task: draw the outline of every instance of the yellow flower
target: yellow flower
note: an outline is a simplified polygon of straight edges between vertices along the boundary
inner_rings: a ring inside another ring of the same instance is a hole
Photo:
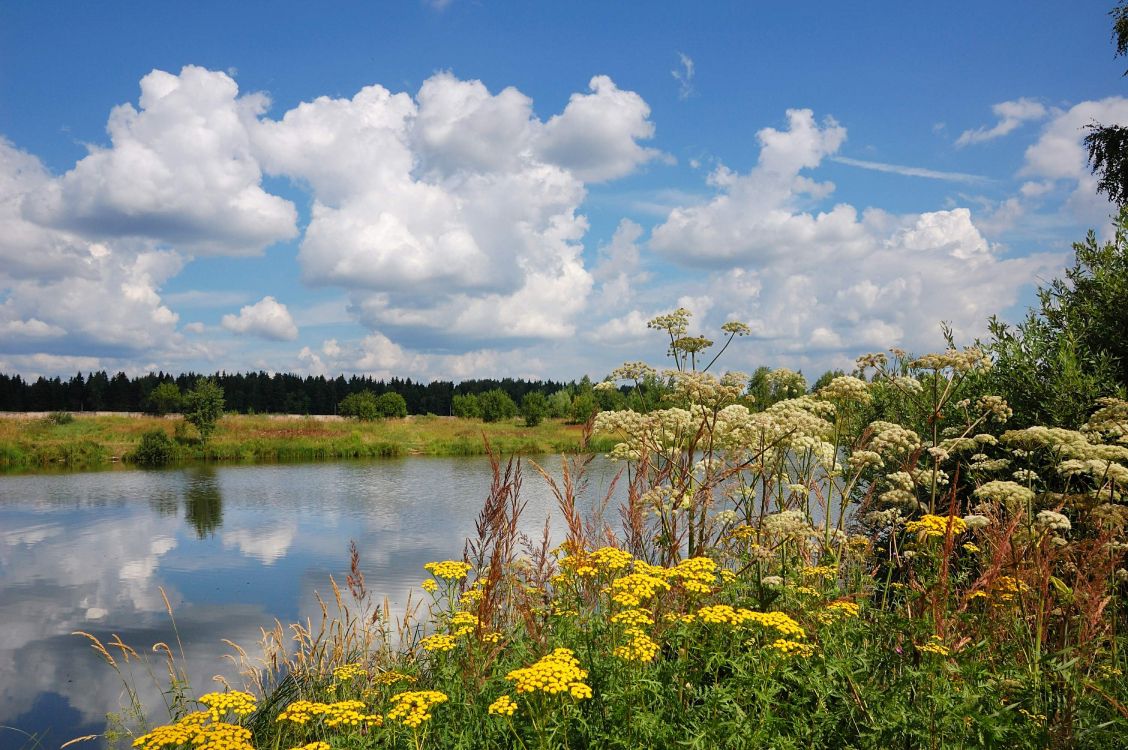
[[[209,707],[209,713],[213,722],[219,722],[229,711],[238,716],[245,716],[253,713],[256,707],[254,696],[246,692],[233,691],[224,693],[216,692],[210,693],[200,696],[198,702]]]
[[[437,582],[433,579],[425,579],[421,584],[421,588],[425,591],[429,593],[434,593],[438,590],[438,586]]]
[[[814,646],[784,639],[777,639],[769,647],[786,656],[808,657],[814,654],[815,649]]]
[[[932,653],[941,656],[948,656],[950,652],[939,637],[934,635],[930,637],[929,641],[925,644],[917,648],[922,653]]]
[[[905,528],[907,532],[917,534],[919,538],[924,539],[943,537],[948,533],[949,526],[953,535],[963,534],[968,526],[963,519],[957,516],[941,516],[926,514],[919,520],[906,523]]]
[[[453,636],[442,634],[436,634],[424,638],[420,640],[420,646],[425,650],[429,652],[445,652],[453,650],[457,645]]]
[[[825,624],[844,619],[858,618],[860,611],[859,605],[853,602],[845,601],[837,601],[828,604],[824,610],[818,614],[819,621]]]
[[[511,716],[516,712],[518,707],[515,701],[508,695],[503,695],[488,706],[488,713],[491,715],[504,716],[506,717]]]
[[[591,689],[581,681],[587,678],[588,672],[580,667],[571,650],[566,648],[557,648],[550,654],[545,656],[530,666],[513,670],[507,674],[506,679],[516,683],[517,693],[543,692],[552,695],[568,692],[575,698],[591,698]]]
[[[333,670],[333,678],[338,681],[344,682],[359,676],[367,676],[368,672],[360,663],[351,663],[338,667]]]
[[[627,609],[615,614],[611,618],[611,622],[618,624],[624,624],[632,626],[649,625],[653,624],[654,620],[646,610],[638,609]]]
[[[626,607],[638,607],[642,602],[651,599],[658,589],[669,590],[670,586],[666,581],[651,575],[640,573],[634,573],[623,577],[617,578],[611,583],[612,600]]]
[[[467,577],[468,573],[471,568],[469,564],[462,561],[449,560],[440,562],[430,562],[424,565],[425,569],[437,578],[452,581],[462,580]]]
[[[631,640],[625,645],[616,647],[613,652],[616,657],[629,661],[646,662],[653,661],[659,650],[659,645],[640,629],[633,627],[626,630],[626,634]]]
[[[803,568],[802,575],[806,577],[812,577],[831,578],[837,575],[838,569],[836,565],[824,565]]]
[[[424,691],[408,691],[399,693],[393,696],[391,700],[394,705],[387,715],[387,719],[398,721],[405,726],[416,728],[432,718],[431,709],[436,706],[449,700],[448,696],[438,691],[426,690]]]

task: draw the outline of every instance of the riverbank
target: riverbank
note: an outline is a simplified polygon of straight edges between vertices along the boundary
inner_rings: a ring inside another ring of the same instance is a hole
[[[143,434],[156,429],[166,432],[174,443],[173,463],[208,462],[268,462],[404,456],[413,455],[442,456],[479,455],[486,453],[485,440],[503,454],[571,453],[582,450],[583,426],[566,424],[561,420],[548,420],[535,427],[526,427],[520,419],[489,424],[480,420],[432,416],[411,416],[404,419],[368,422],[321,416],[311,417],[288,415],[229,415],[222,418],[206,446],[199,441],[194,430],[177,417],[98,413],[90,415],[75,413],[72,420],[54,415],[0,414],[0,470],[29,471],[56,469],[97,469],[130,462]],[[614,441],[596,435],[590,448],[598,453],[609,449]]]

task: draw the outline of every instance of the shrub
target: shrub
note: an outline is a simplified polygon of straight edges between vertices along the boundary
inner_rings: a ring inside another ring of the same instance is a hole
[[[379,416],[385,418],[403,418],[407,416],[407,406],[406,401],[403,396],[398,393],[389,391],[376,398],[376,411]]]
[[[517,407],[514,401],[504,390],[494,389],[478,395],[482,419],[487,422],[503,421],[515,417],[517,413]]]
[[[584,393],[575,397],[572,404],[570,415],[570,422],[574,424],[584,424],[595,414],[599,412],[599,407],[593,395]]]
[[[482,414],[479,400],[475,394],[455,394],[452,400],[452,412],[454,416],[462,418],[481,418]]]
[[[380,409],[376,395],[368,390],[358,392],[347,395],[339,404],[339,415],[354,418],[364,421],[371,421],[377,419],[380,415]]]
[[[520,414],[524,418],[526,425],[531,427],[539,425],[546,415],[548,410],[548,401],[544,394],[534,391],[524,395],[520,408]]]
[[[209,378],[200,378],[196,383],[195,387],[186,393],[183,400],[184,417],[186,421],[195,426],[200,435],[202,442],[206,444],[224,411],[224,393],[222,388],[213,380]]]
[[[45,419],[50,423],[61,426],[73,423],[75,418],[70,412],[64,411],[53,411]]]
[[[132,454],[133,463],[146,466],[162,466],[171,462],[175,456],[176,450],[174,442],[164,430],[158,428],[144,432],[137,447]]]

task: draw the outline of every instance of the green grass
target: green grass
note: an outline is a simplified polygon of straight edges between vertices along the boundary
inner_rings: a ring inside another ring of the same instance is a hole
[[[503,454],[577,453],[582,447],[582,427],[551,419],[535,427],[525,427],[520,419],[499,423],[485,423],[479,420],[427,416],[377,422],[255,415],[230,415],[223,418],[208,444],[201,444],[195,431],[177,418],[125,416],[91,416],[76,414],[74,420],[62,425],[49,418],[31,419],[0,415],[0,470],[27,471],[104,468],[129,463],[144,431],[159,429],[166,431],[176,442],[174,464],[201,461],[237,463],[304,461],[411,456],[469,456],[486,454],[486,441]],[[608,436],[595,436],[590,449],[608,451],[613,443]]]

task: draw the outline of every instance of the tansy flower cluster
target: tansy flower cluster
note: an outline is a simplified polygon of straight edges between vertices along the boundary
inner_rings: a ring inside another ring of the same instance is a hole
[[[451,651],[456,648],[456,642],[454,636],[443,634],[436,634],[424,638],[420,640],[420,645],[425,651],[432,652],[444,652]]]
[[[642,602],[651,599],[658,590],[669,590],[671,585],[661,578],[643,573],[633,573],[614,580],[611,586],[611,597],[614,602],[626,607],[638,607]]]
[[[248,729],[224,722],[207,723],[208,712],[195,712],[172,724],[157,727],[150,732],[138,738],[132,743],[132,747],[142,750],[160,750],[164,748],[192,747],[196,750],[254,750],[251,744],[251,733]]]
[[[504,695],[491,703],[488,709],[488,714],[506,717],[512,716],[516,712],[518,707],[516,702],[509,695]]]
[[[837,601],[828,604],[824,610],[818,614],[819,621],[825,624],[843,619],[858,618],[860,611],[859,605],[853,602],[845,601]]]
[[[557,648],[550,654],[543,657],[531,666],[512,670],[507,674],[506,679],[515,683],[517,692],[522,693],[542,692],[552,695],[568,692],[576,699],[591,698],[591,688],[583,682],[588,676],[587,670],[581,668],[572,651],[566,648]]]
[[[197,700],[208,708],[208,712],[213,722],[218,722],[230,712],[238,716],[245,716],[254,712],[256,705],[254,696],[245,692],[234,691],[225,693],[215,692],[203,695]]]
[[[667,573],[671,580],[679,581],[686,590],[692,593],[709,593],[715,584],[718,566],[712,559],[704,557],[694,557],[682,561]]]
[[[430,562],[424,565],[425,569],[437,578],[450,581],[457,581],[466,578],[471,567],[468,563],[462,561],[448,560],[440,562]]]
[[[294,700],[279,715],[275,721],[304,725],[316,718],[321,718],[327,727],[350,726],[357,726],[364,723],[380,726],[384,718],[380,715],[366,713],[366,707],[362,701],[350,700],[328,703],[315,702],[306,700]]]
[[[644,662],[651,662],[659,652],[659,645],[638,627],[627,628],[626,634],[630,639],[626,645],[616,646],[613,652],[616,657],[629,661]]]
[[[430,690],[422,691],[409,691],[398,693],[392,697],[393,708],[386,714],[389,720],[397,721],[407,727],[416,728],[432,718],[431,709],[435,706],[448,701],[448,696],[442,692]]]
[[[939,637],[934,635],[930,637],[929,641],[923,645],[919,646],[918,649],[921,653],[930,653],[942,656],[948,656],[950,652]]]
[[[333,669],[333,678],[338,681],[343,682],[351,680],[357,677],[369,675],[367,671],[360,663],[349,663]]]
[[[768,647],[786,656],[808,657],[814,654],[815,649],[811,645],[785,639],[777,639]]]
[[[944,537],[950,528],[953,535],[963,534],[967,529],[967,524],[962,518],[955,516],[950,517],[927,514],[918,520],[906,522],[905,528],[908,533],[915,533],[921,539]]]

